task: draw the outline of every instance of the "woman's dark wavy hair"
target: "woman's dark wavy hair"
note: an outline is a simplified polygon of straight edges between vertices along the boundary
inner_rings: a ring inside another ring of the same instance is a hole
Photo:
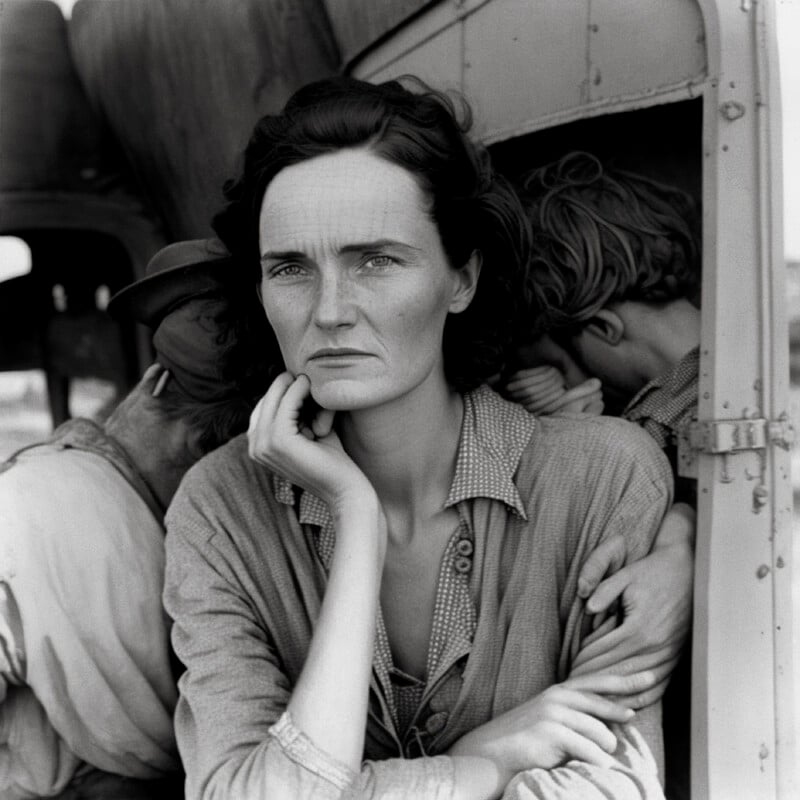
[[[430,211],[451,266],[461,268],[475,250],[480,252],[483,264],[475,297],[467,311],[447,317],[443,344],[445,369],[449,383],[460,392],[475,387],[502,367],[510,345],[513,321],[522,292],[523,267],[527,263],[530,237],[526,218],[515,192],[505,180],[494,173],[487,151],[467,138],[472,115],[466,101],[434,91],[414,77],[403,78],[415,91],[396,81],[375,85],[344,76],[314,82],[293,94],[281,114],[264,116],[257,124],[244,153],[241,175],[224,186],[227,205],[214,219],[214,229],[233,254],[247,263],[252,281],[260,280],[258,222],[263,196],[272,179],[283,168],[342,148],[363,147],[412,173],[430,200]],[[281,357],[273,334],[271,345],[277,362]]]
[[[695,203],[687,193],[637,174],[605,166],[592,154],[576,151],[530,173],[523,181],[521,195],[533,232],[533,252],[527,276],[527,300],[535,320],[536,332],[576,332],[608,303],[629,300],[657,303],[683,297],[695,300],[701,283],[699,221]]]

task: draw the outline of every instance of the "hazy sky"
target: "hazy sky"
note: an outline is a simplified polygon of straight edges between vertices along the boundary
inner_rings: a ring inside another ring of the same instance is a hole
[[[789,260],[800,261],[800,165],[800,46],[800,0],[778,0],[777,8],[778,28],[777,26],[782,93],[784,177],[784,234],[786,255]]]

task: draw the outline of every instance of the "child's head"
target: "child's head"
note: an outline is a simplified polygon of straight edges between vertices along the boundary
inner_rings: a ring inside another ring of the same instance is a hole
[[[527,175],[521,193],[534,233],[533,255],[528,276],[529,303],[536,310],[535,333],[573,333],[592,320],[599,310],[613,303],[630,300],[648,303],[662,303],[679,298],[696,299],[700,281],[700,254],[697,217],[694,201],[685,192],[636,174],[604,166],[595,156],[581,152],[574,152]]]

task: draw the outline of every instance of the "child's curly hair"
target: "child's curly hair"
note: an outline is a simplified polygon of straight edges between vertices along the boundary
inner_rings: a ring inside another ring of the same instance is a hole
[[[626,300],[662,302],[682,297],[696,298],[700,282],[700,251],[699,222],[694,201],[684,192],[637,174],[605,167],[595,156],[584,152],[572,152],[556,161],[533,171],[522,180],[521,197],[533,230],[533,252],[526,279],[526,301],[534,313],[534,334],[560,330],[564,333],[578,329],[609,303]],[[530,336],[530,315],[527,324]]]

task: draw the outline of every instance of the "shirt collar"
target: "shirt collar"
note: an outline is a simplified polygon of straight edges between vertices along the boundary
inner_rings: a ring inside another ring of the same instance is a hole
[[[488,498],[503,502],[523,519],[527,519],[525,508],[514,479],[521,457],[535,430],[535,418],[518,405],[505,400],[486,385],[464,394],[464,410],[454,478],[444,507],[449,507],[467,499]],[[330,516],[325,502],[309,492],[301,489],[298,516],[300,524],[313,524],[321,527],[329,522]],[[279,476],[274,476],[274,495],[279,502],[289,505],[295,505],[295,489],[289,481]]]
[[[678,396],[688,390],[696,393],[697,378],[699,371],[699,347],[695,347],[685,354],[672,369],[654,378],[638,391],[622,412],[623,417],[630,415],[648,397],[657,392],[662,392],[669,397]]]

